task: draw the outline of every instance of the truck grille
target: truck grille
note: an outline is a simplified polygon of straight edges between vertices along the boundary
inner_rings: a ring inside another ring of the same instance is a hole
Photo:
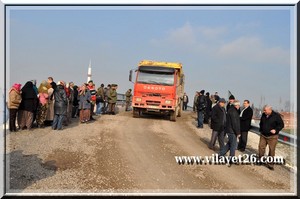
[[[159,93],[150,93],[146,95],[149,96],[154,97],[152,96],[157,97],[161,97],[161,94]]]
[[[158,106],[160,105],[160,101],[146,101],[146,103],[147,105]]]

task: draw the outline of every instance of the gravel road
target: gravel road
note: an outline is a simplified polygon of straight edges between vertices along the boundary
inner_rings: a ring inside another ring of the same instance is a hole
[[[7,132],[6,138],[7,176],[7,193],[14,193],[226,193],[279,193],[293,193],[295,177],[293,169],[282,165],[276,165],[273,172],[263,166],[247,165],[234,165],[230,167],[223,165],[180,165],[176,163],[175,156],[193,155],[198,156],[211,155],[218,152],[208,149],[207,144],[210,138],[211,131],[207,125],[204,129],[196,129],[195,124],[195,114],[191,112],[184,112],[182,117],[174,123],[162,118],[153,116],[146,116],[142,118],[133,118],[131,112],[122,111],[117,115],[105,115],[98,117],[95,122],[88,124],[79,124],[76,119],[62,131],[53,131],[50,127],[14,133]],[[249,148],[246,153],[256,153],[258,138],[251,134]],[[291,154],[291,148],[283,153],[279,144],[278,154]]]

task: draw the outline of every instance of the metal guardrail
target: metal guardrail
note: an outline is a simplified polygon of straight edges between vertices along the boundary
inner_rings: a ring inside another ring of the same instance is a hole
[[[296,141],[297,143],[297,137],[294,135],[292,135],[282,131],[280,131],[278,135],[279,135],[278,141],[284,144],[285,144],[295,147],[297,146]],[[256,134],[260,135],[259,129],[259,125],[252,123],[251,126],[250,132],[256,133]]]
[[[281,143],[286,144],[290,146],[297,147],[297,136],[290,134],[289,134],[285,132],[281,131],[280,130],[279,135],[278,141]],[[256,134],[260,135],[259,129],[259,125],[257,124],[251,123],[251,127],[250,132],[256,133]],[[188,110],[192,111],[194,109],[190,106],[188,106]]]
[[[117,105],[124,106],[125,106],[126,101],[126,97],[125,94],[119,94],[118,92],[117,97]]]

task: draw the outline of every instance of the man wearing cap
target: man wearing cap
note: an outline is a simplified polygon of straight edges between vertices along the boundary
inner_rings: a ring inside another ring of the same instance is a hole
[[[115,107],[117,100],[117,93],[116,88],[117,90],[117,84],[113,84],[112,83],[111,88],[109,92],[108,99],[109,107],[108,114],[116,115],[115,114]]]
[[[226,126],[225,130],[228,136],[228,141],[227,143],[220,152],[220,154],[218,155],[222,156],[226,155],[227,152],[230,151],[230,159],[228,165],[229,166],[231,166],[232,162],[232,159],[235,155],[235,151],[237,147],[237,138],[239,138],[241,133],[240,132],[240,119],[238,109],[239,111],[240,106],[240,102],[237,100],[235,100],[233,104],[233,107],[231,108],[227,111],[226,120]]]
[[[214,145],[215,146],[216,140],[218,137],[219,148],[220,146],[220,151],[223,149],[224,145],[224,138],[225,136],[224,131],[226,123],[226,112],[224,107],[226,102],[224,98],[221,98],[217,104],[212,108],[211,122],[211,126],[212,132],[211,140],[208,147],[213,150]]]
[[[96,92],[97,94],[94,83],[93,84],[93,80],[91,80],[88,82],[88,86],[87,87],[91,94],[91,101],[90,99],[91,104],[90,119],[91,120],[95,120],[92,116],[94,112],[94,108],[96,103]]]
[[[100,87],[97,89],[97,93],[96,106],[97,104],[96,114],[100,115],[101,113],[102,112],[103,114],[102,110],[101,110],[103,106],[102,106],[104,102],[105,98],[104,93],[104,84],[102,83]]]
[[[104,87],[104,98],[105,96],[104,100],[103,109],[103,114],[107,114],[108,112],[108,101],[110,93],[111,86],[109,83],[105,89]]]
[[[197,107],[198,115],[197,120],[198,118],[198,124],[197,128],[203,128],[203,125],[204,113],[206,110],[206,99],[204,95],[205,91],[203,90],[201,90],[198,98]]]
[[[229,101],[226,107],[226,111],[228,112],[228,111],[232,106],[233,108],[233,104],[235,100],[235,98],[232,94],[231,96],[230,94]]]
[[[216,104],[220,99],[220,98],[217,91],[216,93],[215,91],[214,97]]]

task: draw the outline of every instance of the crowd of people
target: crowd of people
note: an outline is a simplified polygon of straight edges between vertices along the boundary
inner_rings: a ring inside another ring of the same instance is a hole
[[[226,106],[226,101],[224,98],[220,98],[217,91],[213,96],[208,92],[205,93],[205,89],[200,91],[196,93],[194,98],[193,111],[197,113],[197,128],[203,128],[203,124],[209,124],[212,131],[210,142],[207,147],[215,151],[215,146],[216,140],[218,140],[219,146],[219,156],[221,157],[226,155],[229,150],[230,161],[228,165],[231,166],[232,162],[232,159],[235,155],[236,150],[243,152],[245,151],[247,144],[248,132],[251,127],[251,122],[253,115],[253,111],[250,105],[250,100],[243,100],[243,107],[241,107],[240,101],[235,99],[234,95],[230,95]],[[266,147],[269,146],[269,154],[267,155],[274,157],[276,145],[278,141],[278,133],[284,128],[284,124],[280,114],[274,111],[270,105],[266,105],[263,110],[259,125],[260,137],[258,149],[258,160],[265,155]],[[274,170],[274,164],[270,163],[265,165],[271,170]],[[225,138],[227,135],[228,141],[225,145]],[[184,98],[188,101],[188,96]],[[183,107],[187,107],[186,103]],[[187,108],[183,108],[184,111]],[[259,163],[261,166],[262,162]]]
[[[88,123],[94,120],[94,115],[107,114],[115,115],[116,104],[117,100],[117,91],[118,85],[114,84],[109,84],[105,87],[103,83],[97,90],[93,81],[91,80],[78,86],[72,82],[66,83],[63,81],[54,82],[52,77],[48,77],[48,79],[41,82],[38,88],[35,80],[27,81],[23,87],[21,84],[15,83],[10,90],[8,103],[9,113],[9,130],[13,132],[26,129],[31,130],[35,124],[38,128],[43,128],[48,125],[54,130],[62,130],[64,126],[68,126],[73,118],[79,117],[80,123]],[[202,90],[195,94],[193,105],[193,111],[197,113],[197,128],[203,128],[203,124],[208,124],[212,130],[211,138],[208,147],[213,150],[218,139],[219,147],[219,156],[225,156],[230,150],[230,158],[234,157],[236,149],[244,152],[247,145],[248,131],[250,130],[253,113],[249,100],[244,100],[242,109],[239,101],[232,94],[229,98],[226,106],[225,98],[220,98],[217,92],[213,95]],[[272,110],[271,106],[265,105],[260,121],[260,126],[259,155],[258,159],[264,156],[267,144],[269,147],[269,156],[274,157],[279,132],[284,128],[284,124],[280,114]],[[125,111],[129,111],[131,96],[131,88],[125,93],[126,101],[126,106]],[[186,111],[189,100],[185,92],[182,98],[183,104],[182,110]],[[274,170],[274,164],[267,164],[268,168]],[[227,135],[228,141],[225,145],[225,138]]]
[[[94,83],[92,80],[79,86],[76,85],[72,82],[66,83],[63,81],[59,81],[55,83],[52,77],[48,77],[48,79],[41,82],[38,88],[36,80],[27,81],[24,86],[18,83],[13,84],[13,85],[9,91],[8,105],[9,113],[9,129],[11,132],[15,132],[19,130],[30,130],[34,127],[43,128],[46,126],[51,126],[53,130],[62,130],[64,126],[68,126],[71,122],[71,118],[79,118],[80,123],[88,123],[95,120],[94,115],[107,114],[116,115],[115,106],[117,102],[117,84],[108,84],[105,88],[103,83],[97,90]],[[130,91],[126,96],[132,97]],[[126,108],[128,110],[129,103]]]

